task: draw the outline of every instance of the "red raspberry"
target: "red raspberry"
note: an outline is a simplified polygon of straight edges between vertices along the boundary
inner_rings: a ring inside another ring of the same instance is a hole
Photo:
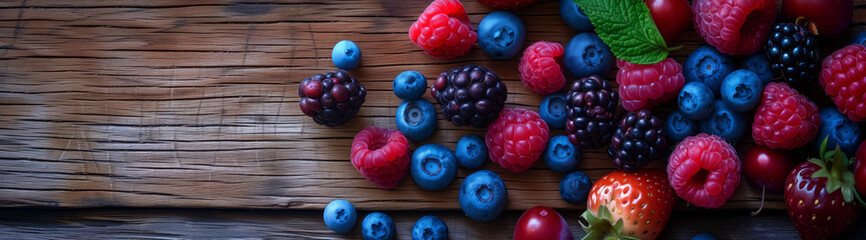
[[[508,171],[515,172],[520,172],[529,168],[540,158],[548,140],[549,129],[547,125],[536,112],[526,110],[519,108],[514,109],[506,109],[500,112],[499,118],[490,125],[486,137],[486,143],[490,159],[499,164]]]
[[[618,59],[617,62],[619,69],[616,76],[616,80],[619,85],[619,93],[622,100],[623,108],[629,111],[650,110],[655,106],[675,98],[685,83],[684,77],[682,73],[682,66],[671,57],[660,62],[649,65],[632,64],[624,60]]]
[[[707,208],[716,208],[723,205],[731,196],[740,182],[741,163],[735,149],[721,138],[715,135],[709,135],[705,133],[701,133],[695,136],[688,137],[678,144],[670,156],[667,168],[668,177],[671,184],[678,196],[697,206]]]
[[[481,4],[490,7],[499,9],[510,10],[522,8],[526,7],[535,3],[538,0],[476,0]]]
[[[831,97],[841,113],[846,114],[852,121],[861,122],[866,120],[866,46],[858,44],[853,44],[841,49],[824,59],[822,66],[822,71],[819,77],[819,82],[824,88],[826,94]]]
[[[776,18],[776,0],[695,0],[692,7],[694,17],[695,29],[706,42],[715,47],[721,52],[732,55],[747,55],[757,52],[767,40],[773,23]]]
[[[410,40],[421,48],[429,55],[436,58],[452,58],[464,55],[472,49],[472,45],[477,41],[477,37],[462,4],[456,0],[436,0],[428,6],[415,23],[409,29]]]
[[[400,131],[382,128],[368,126],[359,132],[354,138],[352,145],[350,158],[353,164],[365,178],[382,188],[388,189],[393,188],[405,177],[407,173],[411,155],[408,150],[408,141]]]
[[[791,149],[802,146],[812,140],[817,134],[821,119],[816,105],[786,84],[771,82],[763,90],[762,102],[755,115],[752,127],[752,137],[756,143],[775,149]]]
[[[555,92],[562,88],[566,82],[561,70],[562,56],[564,52],[564,48],[560,44],[552,42],[540,41],[528,46],[522,55],[518,70],[521,74],[521,79],[525,86],[536,93],[544,95]]]

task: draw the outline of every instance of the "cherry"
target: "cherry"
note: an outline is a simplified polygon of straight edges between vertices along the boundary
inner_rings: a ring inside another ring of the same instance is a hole
[[[852,20],[854,4],[852,0],[783,0],[781,10],[784,21],[793,22],[799,17],[804,17],[815,24],[817,28],[819,36],[838,36],[847,30]]]
[[[784,152],[779,150],[771,149],[761,145],[755,145],[747,151],[743,161],[743,171],[746,178],[752,186],[762,187],[762,201],[761,208],[763,207],[763,191],[778,193],[784,191],[785,182],[794,165],[790,157]],[[759,209],[752,214],[755,215],[762,209]]]
[[[666,43],[671,47],[671,45],[685,29],[690,24],[692,17],[692,13],[689,4],[684,0],[644,0],[648,7],[655,23]]]
[[[522,214],[515,227],[513,239],[517,240],[526,239],[533,239],[572,240],[573,237],[568,225],[561,215],[551,208],[544,206],[538,206],[531,208]]]
[[[855,180],[855,187],[861,196],[866,196],[866,141],[862,142],[857,150],[855,158],[855,168],[854,172]]]

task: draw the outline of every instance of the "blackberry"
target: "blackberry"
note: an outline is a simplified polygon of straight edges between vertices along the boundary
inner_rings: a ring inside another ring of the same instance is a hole
[[[646,165],[651,161],[656,160],[662,157],[668,146],[666,136],[663,130],[663,121],[647,110],[643,110],[636,112],[629,112],[621,121],[611,141],[608,151],[608,153],[618,167],[628,172],[633,172]]]
[[[356,115],[362,105],[365,101],[366,93],[366,89],[362,86],[358,80],[352,77],[344,70],[339,70],[335,72],[329,72],[325,74],[317,74],[309,78],[304,79],[299,85],[298,90],[298,96],[301,98],[300,103],[300,108],[305,115],[312,117],[316,123],[330,127],[338,126],[347,122]]]
[[[596,76],[590,76],[578,80],[574,82],[566,96],[567,110],[568,119],[565,125],[569,140],[573,144],[585,148],[597,149],[601,148],[610,141],[616,122],[616,113],[619,100],[618,94],[608,82]]]
[[[808,28],[798,24],[792,23],[777,23],[771,31],[769,39],[764,47],[768,59],[771,65],[771,69],[776,79],[782,79],[792,86],[809,87],[813,86],[817,81],[818,74],[820,73],[820,64],[816,37]]]
[[[444,118],[457,126],[471,125],[476,128],[485,128],[498,117],[499,112],[503,109],[504,103],[507,97],[507,87],[494,72],[484,67],[476,65],[467,65],[441,73],[431,88],[431,94],[440,105]]]

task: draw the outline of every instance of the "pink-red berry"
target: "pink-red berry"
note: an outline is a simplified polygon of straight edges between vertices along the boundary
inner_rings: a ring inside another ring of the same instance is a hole
[[[688,137],[678,144],[670,156],[667,171],[671,185],[680,197],[697,206],[707,208],[716,208],[723,205],[731,196],[740,182],[740,174],[741,164],[735,149],[721,138],[715,135],[702,133],[695,136]]]
[[[560,44],[552,42],[540,41],[528,46],[523,54],[518,68],[521,75],[521,79],[525,86],[536,93],[544,95],[555,92],[562,88],[565,84],[565,80],[561,68],[562,64],[564,49]]]
[[[761,104],[756,112],[752,126],[752,137],[756,143],[775,149],[791,149],[805,145],[817,135],[820,124],[820,117],[817,106],[785,83],[773,83],[766,84],[762,96]]]
[[[438,58],[452,58],[464,55],[472,49],[472,45],[477,41],[477,35],[472,26],[462,4],[457,0],[434,0],[418,18],[416,22],[409,28],[409,34],[411,41],[417,45],[429,55]]]
[[[355,167],[361,173],[363,177],[380,187],[385,189],[394,188],[407,174],[411,155],[408,150],[408,141],[400,131],[382,128],[368,126],[359,132],[354,138],[352,145],[350,158],[352,163]]]
[[[520,172],[529,168],[540,158],[548,140],[549,134],[549,130],[547,125],[536,112],[526,110],[519,108],[514,109],[505,109],[500,113],[499,118],[490,125],[486,137],[486,143],[490,159],[499,164],[505,169],[512,172]]]
[[[685,83],[684,77],[682,73],[682,66],[671,58],[669,58],[657,63],[648,65],[633,64],[620,59],[616,60],[619,68],[616,76],[616,80],[619,85],[619,93],[622,100],[623,108],[629,111],[648,110],[657,105],[675,98]]]
[[[776,18],[776,0],[695,0],[692,6],[695,28],[702,38],[709,44],[715,47],[721,52],[732,55],[747,55],[757,52],[767,40],[773,23]]]
[[[832,98],[839,111],[847,116],[853,121],[860,122],[866,120],[866,46],[858,44],[853,44],[836,51],[831,55],[824,59],[822,66],[822,71],[819,77],[819,81],[824,88],[825,93]]]

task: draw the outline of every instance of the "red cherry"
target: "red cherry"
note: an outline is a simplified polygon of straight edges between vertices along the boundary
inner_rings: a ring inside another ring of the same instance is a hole
[[[655,23],[665,41],[668,44],[669,48],[672,44],[685,29],[689,24],[692,18],[691,8],[686,0],[644,0],[648,7]]]
[[[517,223],[513,237],[514,240],[531,239],[546,239],[573,240],[573,237],[568,225],[558,212],[549,207],[543,206],[536,206],[523,213]]]
[[[748,150],[743,160],[743,168],[744,174],[749,182],[754,186],[759,187],[765,187],[768,192],[782,192],[788,175],[794,166],[790,157],[783,151],[772,149],[760,145],[756,145]]]
[[[852,20],[854,4],[852,0],[783,0],[781,10],[784,21],[793,22],[799,17],[804,17],[814,23],[817,28],[819,36],[838,36],[847,30]]]
[[[323,87],[321,82],[320,81],[312,80],[308,80],[310,81],[305,81],[301,87],[302,87],[304,95],[309,98],[318,98],[322,93],[322,89]]]
[[[855,168],[854,172],[855,180],[855,187],[862,196],[866,196],[866,141],[862,142],[857,150],[855,158]]]

